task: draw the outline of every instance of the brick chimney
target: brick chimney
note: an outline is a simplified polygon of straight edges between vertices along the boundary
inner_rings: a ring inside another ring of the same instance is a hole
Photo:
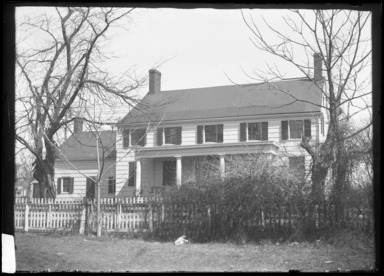
[[[83,130],[83,119],[79,118],[78,118],[74,120],[74,134],[77,134],[82,132]]]
[[[313,56],[314,60],[314,79],[315,81],[319,81],[323,79],[322,70],[323,64],[321,56],[319,53],[315,53]]]
[[[161,91],[161,73],[158,71],[154,69],[150,69],[149,72],[149,94],[153,94],[157,93]]]

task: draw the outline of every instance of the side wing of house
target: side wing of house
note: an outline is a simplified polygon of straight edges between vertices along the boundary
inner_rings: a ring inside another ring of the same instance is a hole
[[[98,165],[96,160],[81,160],[68,162],[64,160],[61,160],[56,163],[55,170],[55,181],[57,194],[57,198],[70,197],[76,198],[83,197],[95,198],[97,195],[97,188],[94,181],[98,173]],[[103,198],[116,196],[116,192],[115,161],[112,159],[104,161],[104,168],[109,168],[108,171],[104,171],[103,177],[101,178],[100,187],[101,197]]]

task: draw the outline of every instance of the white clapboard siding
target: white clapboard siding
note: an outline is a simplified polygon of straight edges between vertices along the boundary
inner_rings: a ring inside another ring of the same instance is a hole
[[[269,121],[268,122],[268,140],[277,143],[281,142],[280,141],[280,135],[281,121],[279,120],[271,120]]]
[[[156,146],[155,131],[154,129],[150,129],[147,133],[146,138],[146,147],[152,147]]]
[[[193,124],[189,124],[187,125],[183,125],[182,128],[182,145],[195,145],[196,143],[196,131],[197,125]]]
[[[239,123],[237,122],[225,122],[223,125],[223,143],[234,143],[239,142]]]

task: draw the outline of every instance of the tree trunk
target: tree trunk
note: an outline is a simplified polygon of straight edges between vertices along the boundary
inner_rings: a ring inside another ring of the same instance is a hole
[[[51,145],[55,142],[46,138],[45,141],[46,154],[45,159],[42,160],[38,158],[35,159],[33,177],[38,181],[39,185],[39,194],[40,198],[56,198],[56,191],[54,183],[54,168],[56,157],[55,148]]]
[[[347,189],[347,174],[348,170],[349,162],[346,151],[344,142],[342,141],[338,143],[338,144],[335,162],[333,169],[334,171],[334,183],[332,191],[332,195],[335,206],[336,213],[335,216],[336,221],[341,227],[344,220],[344,213],[346,205],[347,193],[346,195]]]

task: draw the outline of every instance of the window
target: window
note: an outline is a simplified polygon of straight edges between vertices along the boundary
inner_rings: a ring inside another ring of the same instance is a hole
[[[65,177],[61,178],[58,178],[57,187],[57,192],[58,194],[65,193],[73,193],[73,190],[74,178],[70,177]]]
[[[176,161],[164,161],[163,164],[163,186],[174,186],[176,183]]]
[[[62,187],[62,189],[63,187],[62,192],[66,192],[68,193],[70,189],[70,179],[68,178],[63,178],[63,182]]]
[[[168,144],[181,145],[182,141],[182,128],[180,127],[169,127],[165,128],[158,128],[157,131],[157,145],[159,146],[163,145],[164,140],[164,144]]]
[[[294,139],[298,139],[302,138],[303,135],[310,138],[311,136],[311,120],[307,119],[309,120],[297,120],[283,121],[281,122],[282,140]]]
[[[291,139],[300,138],[302,137],[303,131],[303,121],[301,120],[296,120],[294,121],[289,121],[290,137]]]
[[[128,186],[135,186],[135,181],[136,167],[136,163],[134,162],[129,162],[129,173]]]
[[[219,124],[215,125],[207,125],[203,126],[201,125],[197,126],[197,143],[200,144],[204,143],[211,142],[223,143],[223,126],[222,124]]]
[[[109,177],[108,180],[108,193],[115,193],[116,189],[116,181],[115,177]]]
[[[133,129],[135,130],[131,130],[131,145],[134,146],[145,146],[146,144],[146,129]]]
[[[268,122],[257,122],[255,123],[241,123],[240,126],[240,140],[241,142],[245,141],[256,140],[268,140]]]
[[[94,199],[95,197],[95,190],[96,178],[95,176],[93,177],[87,177],[86,180],[86,197],[90,199]]]
[[[324,118],[325,117],[321,116],[321,135],[324,135]]]
[[[289,157],[289,168],[296,174],[301,178],[304,178],[305,176],[305,157],[303,156],[298,156],[296,157]]]

